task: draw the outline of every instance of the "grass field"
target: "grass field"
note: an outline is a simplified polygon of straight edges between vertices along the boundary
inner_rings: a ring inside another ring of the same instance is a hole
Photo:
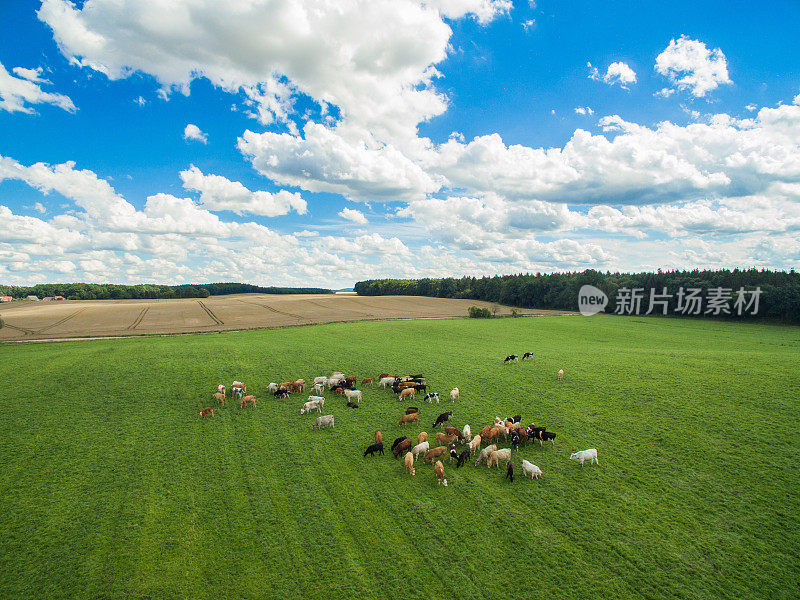
[[[153,334],[171,334],[193,332],[210,332],[291,326],[323,323],[406,318],[440,318],[465,316],[471,305],[497,310],[500,315],[510,315],[511,307],[473,300],[406,296],[361,297],[345,294],[316,295],[236,294],[209,297],[204,299],[54,301],[48,302],[13,302],[0,304],[0,314],[6,325],[0,328],[0,342],[85,337],[139,336]],[[515,309],[520,314],[564,314],[564,311]]]
[[[557,599],[796,598],[800,595],[800,377],[800,329],[684,320],[599,316],[482,320],[468,319],[353,323],[213,335],[93,341],[0,347],[0,598],[289,598],[442,599],[553,598]],[[386,390],[366,389],[360,410],[347,409],[342,400],[326,393],[326,412],[336,415],[336,431],[310,431],[316,414],[299,415],[304,396],[276,401],[263,392],[268,382],[313,377],[333,370],[374,377],[382,371],[426,373],[431,391],[462,390],[457,404],[420,405],[426,432],[439,412],[452,408],[457,427],[469,422],[474,433],[495,417],[517,413],[558,433],[556,448],[529,445],[514,456],[518,479],[511,485],[496,468],[444,465],[449,487],[437,486],[431,465],[419,465],[413,479],[391,455],[363,459],[362,452],[380,428],[387,448],[401,432],[396,423],[405,406]],[[241,379],[260,399],[255,410],[228,405],[212,419],[198,419],[218,383]],[[582,468],[567,459],[571,451],[597,447],[600,464]],[[540,482],[521,479],[521,457],[542,467]],[[502,365],[505,354],[534,350],[533,362]],[[560,367],[567,373],[561,383],[554,376]]]

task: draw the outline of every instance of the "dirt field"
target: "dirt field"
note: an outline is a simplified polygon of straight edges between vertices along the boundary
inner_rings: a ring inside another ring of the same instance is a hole
[[[203,332],[299,325],[318,323],[383,319],[434,318],[465,316],[470,305],[492,308],[493,304],[479,301],[405,296],[387,296],[365,297],[344,294],[328,295],[282,295],[242,294],[209,297],[205,299],[66,301],[52,302],[17,302],[0,305],[0,315],[6,324],[0,331],[0,342],[5,341]],[[519,314],[561,314],[557,311],[518,309]],[[511,307],[499,306],[497,314],[510,314]]]

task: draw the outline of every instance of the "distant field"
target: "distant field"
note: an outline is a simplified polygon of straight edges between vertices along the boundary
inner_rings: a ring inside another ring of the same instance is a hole
[[[0,598],[303,599],[487,599],[774,599],[800,596],[800,377],[800,330],[796,328],[667,319],[599,316],[488,320],[463,319],[365,322],[203,335],[1,346],[0,356]],[[419,465],[413,479],[390,454],[363,459],[362,453],[380,428],[387,448],[395,437],[429,431],[436,414],[451,408],[458,428],[469,422],[474,433],[495,417],[516,414],[558,433],[555,448],[531,445],[513,454],[518,480],[509,484],[503,472],[469,464],[457,470],[445,461],[446,489],[436,484],[431,465]],[[325,413],[335,414],[336,431],[310,431],[315,415],[298,414],[308,393],[277,401],[264,392],[268,382],[311,378],[336,369],[365,378],[382,372],[425,373],[432,391],[462,390],[459,402],[430,405],[418,398],[423,428],[400,429],[396,422],[405,407],[389,391],[366,387],[360,410],[348,409],[340,398],[326,392]],[[218,383],[242,379],[259,399],[256,408],[240,409],[229,402],[212,420],[198,418]],[[601,464],[582,468],[567,459],[571,451],[597,447]],[[521,458],[541,466],[542,480],[521,479]],[[534,351],[531,362],[503,365],[506,353]]]
[[[434,318],[466,316],[468,307],[473,305],[492,308],[493,304],[481,301],[401,296],[360,297],[352,294],[320,295],[283,295],[242,294],[209,297],[205,299],[63,301],[55,302],[17,302],[0,305],[0,315],[7,323],[0,331],[0,342],[7,341],[105,336],[118,336],[235,330],[346,321],[410,318]],[[559,311],[542,311],[517,309],[520,314],[559,314]],[[498,314],[510,314],[511,308],[498,305]]]

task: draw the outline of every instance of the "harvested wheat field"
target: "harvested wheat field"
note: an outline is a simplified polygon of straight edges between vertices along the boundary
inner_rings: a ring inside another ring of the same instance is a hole
[[[493,308],[491,303],[469,300],[406,296],[378,296],[362,297],[348,294],[290,295],[239,294],[196,299],[142,300],[108,300],[11,303],[0,307],[0,315],[6,323],[0,330],[0,342],[50,339],[206,332],[275,327],[349,321],[420,318],[440,318],[466,316],[469,305]],[[558,311],[516,309],[520,315],[563,314]],[[497,315],[510,314],[512,308],[497,305]]]

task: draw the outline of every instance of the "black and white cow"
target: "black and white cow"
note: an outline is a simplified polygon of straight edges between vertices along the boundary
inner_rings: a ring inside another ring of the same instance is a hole
[[[518,362],[519,357],[515,354],[511,354],[513,355],[509,355],[505,358],[504,363],[507,364],[511,362]]]
[[[447,411],[447,412],[440,414],[432,426],[432,428],[435,428],[441,424],[450,420],[452,416],[452,411]]]
[[[430,403],[434,400],[438,403],[439,403],[439,396],[438,392],[430,392],[432,393],[427,393],[424,399]]]

